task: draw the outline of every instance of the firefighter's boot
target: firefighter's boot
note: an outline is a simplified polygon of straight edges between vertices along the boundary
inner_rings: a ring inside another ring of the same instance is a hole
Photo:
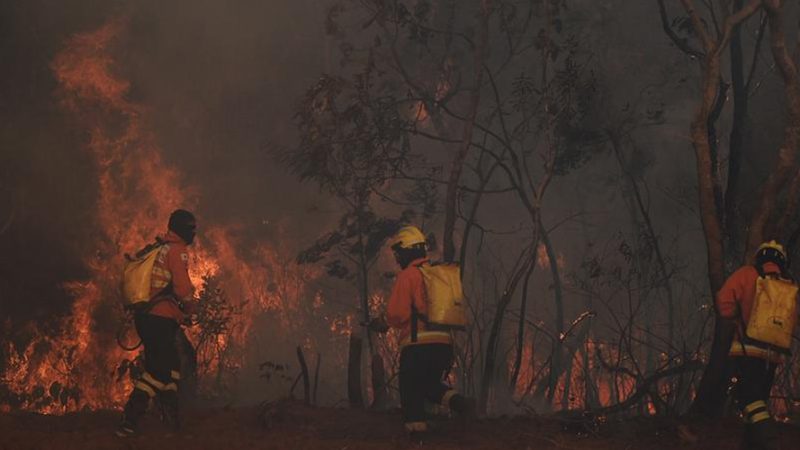
[[[168,390],[160,392],[159,396],[159,400],[161,408],[161,416],[162,422],[168,426],[173,431],[178,431],[180,428],[180,422],[178,402],[178,392],[175,390]]]
[[[750,443],[753,450],[778,450],[777,433],[775,427],[775,423],[771,418],[769,419],[760,421],[749,425],[751,429],[751,439]]]
[[[138,429],[137,425],[139,420],[146,412],[149,404],[150,396],[149,392],[136,387],[132,392],[124,408],[123,416],[120,424],[115,432],[118,437],[129,437],[135,435]]]
[[[454,394],[449,401],[449,406],[452,411],[461,417],[468,420],[474,419],[476,416],[476,402],[474,398],[468,397],[458,394]]]
[[[404,426],[412,445],[422,445],[430,436],[430,428],[428,423],[424,421],[420,421],[418,422],[406,422]]]

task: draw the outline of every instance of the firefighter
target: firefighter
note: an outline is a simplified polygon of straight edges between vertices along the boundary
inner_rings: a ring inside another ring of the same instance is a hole
[[[445,384],[444,380],[450,370],[454,357],[451,333],[445,330],[441,330],[426,323],[427,304],[425,286],[420,266],[428,263],[425,235],[417,227],[409,226],[401,229],[390,242],[395,258],[402,270],[398,275],[388,303],[386,318],[389,326],[400,330],[401,344],[399,383],[402,411],[405,428],[410,434],[420,434],[428,430],[424,405],[426,400],[467,416],[474,414],[475,404],[473,399],[462,396]]]
[[[790,297],[785,300],[791,304],[796,303],[796,288],[787,270],[787,259],[783,246],[775,241],[761,243],[756,253],[754,265],[746,265],[734,272],[725,282],[718,294],[716,299],[718,311],[723,318],[735,321],[737,325],[735,334],[729,353],[729,363],[730,379],[734,380],[733,392],[737,405],[741,412],[745,422],[745,431],[743,441],[743,449],[774,449],[776,445],[776,432],[774,423],[768,409],[768,403],[777,365],[782,361],[785,351],[777,346],[751,338],[752,322],[756,320],[754,305],[763,288],[757,288],[757,282],[768,278],[780,280],[790,287]],[[787,322],[794,326],[794,317],[790,317]]]
[[[196,231],[196,219],[189,211],[178,209],[170,215],[167,234],[159,239],[160,249],[152,270],[150,285],[151,300],[134,311],[135,327],[144,347],[144,374],[134,383],[134,388],[125,406],[122,421],[116,432],[119,437],[135,435],[138,422],[147,410],[150,400],[157,397],[162,409],[162,418],[174,429],[178,430],[178,387],[180,379],[180,360],[175,338],[181,325],[197,307],[193,300],[194,288],[189,277],[187,247],[193,243]]]

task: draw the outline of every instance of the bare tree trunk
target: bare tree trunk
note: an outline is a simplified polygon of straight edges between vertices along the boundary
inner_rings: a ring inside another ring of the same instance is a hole
[[[596,346],[596,342],[592,338],[592,332],[587,332],[587,336],[588,340],[582,341],[582,351],[584,371],[584,408],[587,410],[593,410],[599,408],[601,405],[599,395],[599,390],[594,378],[592,378],[590,356],[592,351],[589,347],[589,340]],[[601,378],[597,376],[597,382],[602,382]]]
[[[536,264],[536,247],[539,235],[537,226],[534,240],[529,249],[523,250],[507,283],[502,296],[498,301],[486,347],[486,355],[479,393],[478,404],[479,411],[486,413],[490,392],[493,388],[499,344],[505,312],[516,290],[519,283],[527,272],[530,264]]]
[[[751,0],[745,7],[726,17],[720,38],[716,41],[711,38],[695,8],[692,0],[680,0],[690,18],[694,30],[703,42],[705,50],[703,69],[702,98],[690,127],[690,137],[695,151],[698,181],[700,215],[706,241],[709,284],[712,301],[724,281],[724,258],[722,240],[722,227],[719,219],[721,215],[715,200],[714,187],[717,183],[708,132],[709,120],[720,85],[721,53],[729,43],[733,29],[757,11],[761,5],[761,1]],[[717,316],[709,361],[699,385],[696,399],[691,411],[714,417],[720,413],[725,393],[725,364],[730,343],[732,339],[733,327],[730,323]]]
[[[319,374],[321,363],[321,354],[317,353],[316,365],[315,369],[313,386],[312,397],[312,404],[317,406],[317,394],[318,390]]]
[[[16,211],[16,204],[12,196],[11,202],[12,201],[10,210],[8,213],[7,217],[0,226],[0,235],[2,235],[10,228],[13,223],[15,219]]]
[[[483,83],[484,69],[484,63],[486,59],[488,50],[489,18],[492,6],[492,0],[481,0],[481,11],[479,21],[479,35],[474,50],[474,85],[471,91],[469,108],[467,112],[462,139],[461,146],[457,151],[451,163],[450,173],[447,188],[445,208],[445,218],[443,238],[443,257],[445,261],[452,261],[455,255],[454,236],[457,208],[458,186],[462,170],[472,141],[472,137],[480,101],[480,91]]]
[[[797,68],[791,55],[786,45],[786,39],[783,28],[783,2],[779,0],[764,0],[771,35],[770,40],[772,52],[775,63],[784,82],[784,90],[787,103],[787,116],[784,132],[783,142],[778,152],[778,159],[775,167],[765,182],[762,188],[758,205],[750,222],[746,252],[748,256],[752,255],[763,239],[772,238],[785,230],[775,230],[772,214],[776,209],[778,196],[784,188],[794,168],[800,135],[800,91],[798,84]]]
[[[383,360],[379,353],[375,342],[377,335],[366,326],[370,321],[369,286],[369,263],[367,260],[364,240],[364,236],[360,232],[359,237],[359,294],[361,302],[361,307],[363,311],[364,334],[367,340],[368,348],[369,352],[370,386],[372,388],[373,396],[371,407],[376,408],[380,408],[385,404],[386,396],[385,369],[383,365]]]
[[[522,289],[522,294],[517,332],[517,342],[515,358],[513,366],[512,374],[510,378],[509,387],[512,395],[517,384],[521,366],[524,346],[525,346],[525,334],[526,312],[527,302],[529,294],[529,286],[530,280],[536,266],[536,264],[531,264],[524,281]]]
[[[300,365],[304,391],[304,402],[307,406],[311,404],[310,381],[309,373],[307,364],[304,356],[303,351],[301,346],[297,346],[296,351],[297,356],[299,364]]]
[[[558,339],[553,342],[553,347],[550,374],[549,373],[547,395],[548,401],[553,399],[562,370],[563,349],[564,315],[563,295],[560,275],[557,263],[557,255],[553,247],[552,243],[546,230],[541,229],[541,238],[542,242],[545,247],[554,284],[554,298],[556,313],[554,327],[554,334]]]
[[[728,265],[733,266],[733,262],[739,260],[733,255],[740,254],[739,211],[737,203],[741,200],[739,194],[741,165],[745,142],[745,137],[748,133],[748,125],[747,120],[749,101],[749,94],[744,72],[743,52],[741,38],[741,26],[736,26],[732,34],[730,52],[731,64],[731,83],[733,95],[733,113],[729,143],[727,182],[724,197],[724,212],[723,219],[726,232],[726,253]],[[734,0],[735,9],[741,9],[744,4],[744,0]]]
[[[767,13],[771,34],[770,38],[773,57],[785,84],[788,114],[783,143],[779,151],[776,167],[768,177],[761,190],[759,202],[751,220],[746,245],[746,255],[750,258],[764,237],[780,231],[768,227],[776,206],[778,196],[793,170],[800,131],[800,91],[798,91],[796,67],[787,49],[782,24],[782,2],[778,0],[752,1],[726,20],[726,31],[729,24],[736,26],[763,5]],[[698,389],[697,397],[690,410],[706,415],[715,416],[720,414],[725,394],[724,372],[728,349],[734,330],[734,325],[718,317],[715,324],[711,353]],[[705,154],[707,147],[699,135],[703,130],[696,120],[692,126],[692,139],[698,158],[698,174],[701,193],[701,209],[706,238],[709,249],[709,277],[713,297],[723,283],[724,261],[721,254],[721,244],[718,237],[719,225],[712,220],[706,192],[709,179]],[[726,33],[717,45],[707,45],[707,53],[704,84],[704,101],[696,117],[702,119],[710,87],[710,77],[719,77],[719,54],[727,43],[724,38],[731,33]],[[692,18],[696,32],[703,27],[695,13]],[[685,5],[690,4],[690,0],[681,0]]]
[[[797,211],[800,204],[800,168],[794,174],[788,190],[784,211],[777,225],[777,236],[786,246],[787,255],[791,255],[794,248],[792,240],[793,231],[790,228],[795,220]]]
[[[354,408],[363,408],[363,399],[361,387],[361,355],[363,342],[360,337],[351,334],[349,341],[348,370],[347,383],[349,405]]]

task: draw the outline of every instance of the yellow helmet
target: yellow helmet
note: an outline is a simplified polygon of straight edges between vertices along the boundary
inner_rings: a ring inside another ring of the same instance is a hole
[[[393,248],[401,248],[408,249],[420,244],[426,244],[426,237],[420,229],[414,226],[407,226],[400,229],[396,235],[391,240],[389,245]]]
[[[761,243],[756,252],[756,260],[762,259],[766,261],[771,261],[782,264],[786,261],[786,254],[783,245],[774,240],[769,240],[771,241]]]
[[[763,250],[767,249],[771,249],[775,250],[785,256],[785,251],[783,245],[774,240],[771,240],[767,242],[763,242],[759,247],[757,253]]]

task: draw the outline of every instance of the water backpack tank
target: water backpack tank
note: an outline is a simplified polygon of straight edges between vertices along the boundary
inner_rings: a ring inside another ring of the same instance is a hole
[[[126,255],[126,261],[123,274],[122,291],[124,302],[131,306],[147,302],[151,299],[151,283],[153,268],[163,244],[159,240],[156,243],[149,245],[140,251],[133,257]]]
[[[450,329],[464,329],[466,325],[466,304],[463,294],[460,273],[460,267],[457,263],[425,265],[418,266],[423,276],[428,302],[427,323]]]
[[[797,302],[798,286],[789,280],[767,276],[759,276],[756,281],[756,289],[755,298],[746,332],[748,338],[763,343],[788,351],[792,342],[792,333],[796,324],[797,312]]]

